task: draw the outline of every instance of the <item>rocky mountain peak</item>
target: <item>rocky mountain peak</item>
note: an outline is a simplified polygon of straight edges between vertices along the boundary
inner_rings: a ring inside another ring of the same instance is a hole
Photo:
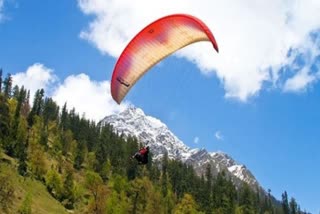
[[[179,160],[193,166],[199,175],[203,173],[207,165],[210,164],[212,173],[216,174],[222,170],[225,170],[235,181],[235,183],[242,181],[246,182],[251,185],[259,185],[257,181],[250,171],[243,165],[239,164],[227,154],[222,152],[209,152],[203,148],[192,149],[187,146],[170,131],[166,124],[165,124],[158,119],[145,114],[142,109],[131,106],[130,107],[121,112],[120,113],[105,117],[101,122],[111,124],[117,132],[122,133],[126,136],[135,136],[141,143],[149,145],[154,156],[154,161],[160,161],[164,154],[167,153],[169,158]]]

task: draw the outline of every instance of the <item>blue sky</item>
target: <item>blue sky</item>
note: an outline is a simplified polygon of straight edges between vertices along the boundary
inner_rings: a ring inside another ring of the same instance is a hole
[[[161,119],[186,144],[192,148],[203,147],[210,151],[222,151],[227,153],[250,169],[265,189],[270,188],[278,200],[285,189],[290,196],[295,197],[302,207],[313,213],[319,212],[320,173],[318,169],[320,162],[319,150],[320,128],[320,87],[319,83],[320,43],[320,27],[319,2],[303,1],[304,5],[300,5],[301,1],[289,1],[271,0],[266,3],[238,2],[202,0],[201,3],[163,0],[158,2],[142,1],[81,0],[77,1],[40,1],[0,0],[0,66],[6,72],[12,73],[16,84],[24,84],[32,90],[42,87],[62,105],[66,100],[69,106],[74,106],[89,117],[96,120],[114,112],[118,112],[131,104],[141,108],[148,114]],[[216,37],[220,50],[219,54],[215,53],[209,43],[191,45],[166,59],[151,69],[130,92],[120,107],[110,98],[109,81],[117,58],[127,43],[141,28],[155,19],[168,14],[181,12],[193,14],[207,23]]]

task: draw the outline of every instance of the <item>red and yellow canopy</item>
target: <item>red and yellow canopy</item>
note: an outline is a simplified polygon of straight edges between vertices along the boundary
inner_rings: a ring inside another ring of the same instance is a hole
[[[111,93],[114,100],[119,104],[120,104],[133,85],[153,66],[164,58],[176,51],[190,44],[201,41],[210,41],[213,45],[214,49],[218,52],[218,46],[212,33],[208,27],[203,22],[197,18],[186,14],[174,14],[159,19],[150,24],[138,33],[128,44],[120,56],[113,71],[111,83]]]

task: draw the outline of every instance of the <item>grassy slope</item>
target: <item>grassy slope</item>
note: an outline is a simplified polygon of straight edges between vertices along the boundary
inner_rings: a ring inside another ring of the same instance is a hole
[[[67,213],[66,209],[48,193],[45,186],[40,182],[31,178],[25,178],[21,176],[17,173],[15,160],[3,154],[0,154],[1,160],[0,162],[3,166],[2,171],[0,171],[0,174],[10,172],[10,178],[15,189],[15,197],[12,208],[11,207],[10,213],[16,213],[28,193],[31,195],[32,201],[32,213],[37,214],[41,214],[46,213],[51,214],[62,214]]]

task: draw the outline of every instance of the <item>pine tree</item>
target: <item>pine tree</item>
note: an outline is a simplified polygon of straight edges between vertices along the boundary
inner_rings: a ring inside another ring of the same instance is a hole
[[[60,128],[61,130],[65,130],[69,128],[68,117],[67,104],[66,102],[63,106],[61,113],[60,120]]]
[[[282,206],[284,214],[290,214],[290,210],[288,202],[288,196],[286,190],[282,195]]]
[[[162,195],[165,197],[167,195],[168,187],[168,183],[169,183],[167,171],[168,165],[168,155],[166,151],[162,159],[162,163],[161,168],[162,166],[161,182],[161,187]]]
[[[109,158],[108,148],[109,144],[110,134],[108,127],[105,126],[104,128],[103,126],[100,134],[100,138],[97,146],[96,147],[96,152],[95,150],[96,157],[97,163],[96,161],[96,166],[95,168],[98,173],[99,170],[100,172],[102,168],[104,163],[109,159],[111,161],[110,156]]]
[[[268,189],[268,193],[267,198],[268,199],[267,202],[268,211],[271,213],[273,213],[273,208],[271,198],[272,197],[271,194],[271,189]]]
[[[88,151],[88,152],[92,152],[98,143],[99,139],[100,129],[100,127],[96,125],[97,124],[93,121],[89,122],[89,132],[87,136],[87,140],[86,144]]]
[[[3,92],[6,99],[7,98],[11,98],[12,92],[12,77],[10,73],[9,73],[3,82],[4,88]]]
[[[3,72],[2,68],[0,68],[0,95],[2,92],[2,76]]]
[[[27,173],[27,165],[26,160],[27,162],[27,157],[26,153],[22,153],[24,154],[20,156],[18,164],[18,173],[23,176],[25,176]]]
[[[130,157],[138,150],[138,146],[137,139],[132,137],[128,137],[127,140],[126,147],[125,151],[126,151],[123,155],[126,157]],[[128,161],[127,165],[126,166],[126,173],[128,180],[133,180],[138,176],[139,168],[135,161]],[[153,170],[154,168],[150,170],[150,177],[152,180],[157,179],[159,179],[160,174],[158,169],[158,178],[154,178],[157,176],[153,173],[157,173]],[[129,159],[127,158],[126,158],[127,160]]]
[[[78,142],[76,150],[75,158],[74,163],[74,168],[78,170],[82,169],[81,168],[81,164],[82,165],[85,159],[86,151],[86,146],[84,142],[80,141],[81,142]]]
[[[74,191],[74,181],[73,172],[70,166],[66,168],[66,175],[63,184],[63,190],[62,197],[64,206],[69,209],[73,209],[74,207],[75,198]]]
[[[53,168],[52,168],[47,172],[45,180],[46,186],[50,194],[55,198],[59,200],[62,198],[62,180],[60,174]]]
[[[28,116],[28,123],[30,127],[33,125],[34,121],[34,117],[36,116],[40,116],[43,110],[43,105],[44,101],[43,98],[44,94],[44,90],[42,88],[41,90],[37,90],[35,94],[32,108],[30,114]]]
[[[106,213],[130,213],[130,201],[127,195],[128,195],[129,190],[130,186],[128,180],[124,177],[119,175],[115,175],[110,178],[108,187],[112,190],[110,194],[112,195],[107,198],[107,208]]]
[[[115,214],[123,214],[130,213],[131,204],[128,197],[127,196],[126,192],[123,191],[119,193],[115,192],[117,191],[112,191],[108,196],[106,202],[106,213]]]
[[[192,195],[186,193],[183,197],[179,204],[178,203],[174,211],[174,214],[196,214],[201,213],[198,210],[198,209],[197,205],[192,196]]]
[[[58,105],[54,102],[52,98],[45,98],[43,106],[43,112],[44,126],[47,127],[49,122],[49,121],[53,121],[58,119],[59,109]]]
[[[39,145],[36,144],[32,144],[28,154],[29,160],[29,166],[31,171],[37,180],[42,180],[46,173],[46,165],[45,161],[44,152]]]
[[[205,184],[203,194],[204,194],[202,198],[203,198],[202,205],[206,213],[211,213],[213,209],[213,205],[212,188],[212,183],[213,179],[211,169],[211,165],[209,164],[207,164],[205,174]]]
[[[226,183],[226,196],[224,202],[224,206],[227,214],[228,213],[234,213],[236,205],[236,201],[237,193],[236,188],[234,184],[231,179],[232,178],[228,178],[227,182]]]
[[[8,136],[10,132],[10,124],[9,107],[7,101],[7,100],[1,93],[0,96],[0,140],[3,140],[8,137]]]
[[[298,206],[296,201],[295,198],[292,197],[290,200],[289,204],[290,210],[290,214],[298,214]]]
[[[26,142],[27,132],[25,124],[19,124],[24,122],[23,118],[20,117],[21,107],[26,95],[26,92],[23,87],[20,90],[17,86],[16,91],[16,93],[15,98],[10,99],[11,113],[11,117],[13,121],[13,122],[10,123],[12,124],[10,128],[9,139],[6,145],[6,150],[7,154],[14,157],[18,157],[24,148],[25,140]]]
[[[62,150],[62,154],[66,156],[69,152],[71,150],[71,146],[73,141],[73,134],[71,130],[67,130],[67,131],[61,133],[62,137],[61,135],[61,139],[60,142],[61,140]]]
[[[27,173],[27,155],[28,139],[26,139],[26,142],[22,141],[20,141],[21,139],[23,137],[19,137],[18,139],[19,141],[20,143],[18,144],[19,148],[17,152],[18,152],[18,171],[20,175],[25,176]],[[20,140],[19,139],[20,138]]]
[[[40,131],[40,142],[39,140],[40,145],[44,146],[44,148],[47,152],[48,146],[48,133],[47,128],[45,128],[43,127]]]
[[[21,109],[21,115],[26,118],[27,118],[31,108],[29,103],[30,95],[30,90],[28,90],[25,98],[23,101]]]
[[[151,213],[149,214],[158,213],[163,213],[162,211],[161,202],[161,198],[160,200],[161,195],[160,191],[156,189],[153,185],[153,184],[148,177],[144,177],[142,178],[137,178],[134,180],[130,182],[130,190],[128,194],[130,195],[130,199],[132,202],[132,210],[128,213]]]
[[[21,89],[17,88],[17,92],[18,90],[16,97],[17,101],[17,105],[15,110],[13,126],[12,133],[12,137],[15,141],[16,140],[18,139],[16,138],[19,126],[20,120],[21,110],[23,103],[26,98],[26,91],[22,85]]]
[[[39,116],[43,112],[44,98],[44,89],[40,89],[38,94],[37,101],[35,107],[35,114]]]
[[[107,160],[103,165],[101,171],[99,173],[101,177],[103,180],[103,182],[107,182],[110,178],[112,171],[111,169],[112,167],[110,160]]]
[[[214,180],[213,185],[212,195],[213,199],[213,205],[215,212],[220,213],[234,213],[235,209],[237,192],[235,187],[231,179],[226,177],[226,175],[225,171],[220,171]]]
[[[18,85],[16,85],[13,87],[12,94],[12,98],[15,98],[17,101],[18,99],[19,94],[20,94]]]
[[[94,172],[88,171],[86,174],[86,179],[85,183],[86,187],[90,192],[93,198],[92,202],[89,206],[89,211],[92,213],[104,213],[105,211],[105,205],[106,201],[103,199],[105,199],[106,191],[107,191],[105,185],[104,187],[102,179],[99,174]]]
[[[256,187],[256,191],[255,202],[255,212],[257,213],[261,213],[263,212],[261,199],[260,191],[259,187]]]
[[[253,213],[251,214],[255,213],[254,208],[254,195],[253,191],[252,191],[247,183],[243,183],[243,184],[240,190],[239,197],[239,205],[238,212],[239,210],[242,212],[250,214]]]

